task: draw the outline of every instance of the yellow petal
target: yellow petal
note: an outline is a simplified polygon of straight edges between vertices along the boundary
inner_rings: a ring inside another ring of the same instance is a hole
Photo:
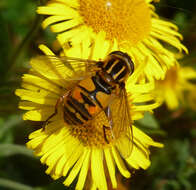
[[[89,167],[90,159],[90,153],[91,153],[90,149],[85,148],[85,152],[84,153],[86,156],[83,163],[78,179],[76,186],[76,190],[82,190],[84,186],[85,182]]]
[[[166,103],[170,110],[171,109],[172,110],[177,108],[179,104],[177,96],[175,93],[176,92],[171,89],[167,89],[165,92],[165,99]]]
[[[51,24],[61,21],[65,20],[68,18],[66,16],[62,16],[56,15],[58,16],[52,16],[48,17],[43,21],[42,26],[44,29]]]
[[[150,166],[150,162],[149,158],[144,155],[146,154],[143,154],[141,150],[140,150],[136,147],[134,146],[130,157],[128,158],[126,158],[126,160],[130,166],[135,167],[133,168],[137,169],[141,168],[146,169]]]
[[[48,91],[53,93],[57,95],[61,95],[62,94],[62,90],[59,87],[52,83],[46,80],[34,75],[29,74],[25,74],[24,76],[23,74],[22,80],[23,78],[23,82],[27,83],[39,88],[40,86],[40,88]]]
[[[153,138],[151,138],[143,132],[136,127],[134,125],[132,129],[133,129],[133,134],[136,138],[137,136],[137,139],[142,139],[142,143],[149,146],[149,145],[153,146],[160,147],[160,148],[164,146],[160,143],[155,142],[151,139]]]
[[[82,155],[71,170],[71,171],[68,176],[64,182],[64,185],[67,186],[71,185],[71,184],[78,174],[81,168],[86,157],[87,156],[88,156],[85,151]]]
[[[51,26],[51,30],[54,32],[59,33],[57,32],[62,32],[68,29],[70,29],[79,25],[82,21],[79,19],[73,19],[71,20],[67,20],[63,22],[58,23]]]
[[[116,164],[120,172],[124,177],[129,178],[131,176],[124,163],[122,159],[119,154],[113,146],[112,148],[112,154],[114,158]]]
[[[48,95],[44,93],[38,92],[34,92],[29,90],[21,89],[17,89],[15,92],[16,95],[19,96],[20,96],[21,100],[26,100],[34,102],[40,104],[49,105],[53,105],[53,106],[55,105],[58,98],[59,97],[54,98],[56,97],[52,97],[51,98],[50,93]]]
[[[107,190],[107,185],[105,175],[103,164],[103,151],[100,149],[94,149],[93,147],[92,151],[91,160],[91,170],[93,182],[95,183],[96,187],[103,190]]]
[[[78,17],[78,12],[73,9],[69,7],[64,4],[55,3],[51,3],[50,6],[42,6],[38,7],[37,12],[39,14],[51,15],[62,16],[66,16],[68,20],[70,17],[70,19],[74,17]]]
[[[50,108],[50,109],[48,108],[44,108],[46,109],[34,110],[26,112],[23,116],[23,120],[27,120],[38,121],[46,121],[47,118],[54,112],[54,108]]]
[[[108,148],[104,149],[104,150],[106,162],[110,177],[112,183],[112,187],[115,188],[117,188],[117,183],[115,173],[115,163],[112,157],[110,150],[110,148]]]
[[[84,150],[83,146],[78,144],[77,148],[73,149],[74,148],[68,150],[72,153],[70,156],[67,160],[67,161],[64,166],[63,173],[64,176],[66,176],[69,170],[76,162],[81,156],[83,154],[83,150]],[[73,151],[70,151],[71,150]]]

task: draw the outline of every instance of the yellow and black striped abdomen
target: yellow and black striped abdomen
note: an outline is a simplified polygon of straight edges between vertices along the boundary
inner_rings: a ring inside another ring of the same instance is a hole
[[[101,76],[97,72],[96,75],[85,79],[79,82],[79,83],[70,93],[66,98],[64,102],[63,112],[64,114],[64,119],[66,123],[73,125],[81,125],[92,119],[96,115],[107,107],[111,96],[112,91],[111,90],[111,86],[105,82]]]

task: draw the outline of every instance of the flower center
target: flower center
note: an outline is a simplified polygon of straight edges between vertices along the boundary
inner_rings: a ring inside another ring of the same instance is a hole
[[[97,33],[102,30],[106,32],[107,39],[112,40],[116,38],[120,43],[127,42],[132,45],[133,45],[145,38],[149,34],[151,26],[151,20],[150,9],[145,1],[146,0],[95,0],[97,1],[91,0],[79,0],[80,6],[80,13],[84,20],[85,24],[92,28]]]
[[[119,119],[118,114],[119,116],[119,111],[115,108],[116,104],[110,107],[113,109],[112,113],[117,116],[112,118],[113,125],[110,128],[110,123],[108,120],[104,111],[101,112],[91,120],[85,124],[84,125],[76,126],[78,125],[70,126],[70,128],[71,134],[75,137],[86,146],[101,148],[102,148],[111,144],[115,143],[119,138],[123,137],[126,133],[126,131],[121,129],[122,121]]]
[[[165,86],[170,86],[171,88],[175,88],[177,84],[178,76],[178,69],[175,65],[174,67],[170,68],[167,72],[164,80],[163,81],[161,80],[160,79],[159,83]]]
[[[102,147],[106,145],[107,145],[113,141],[111,131],[108,126],[109,124],[105,115],[103,111],[103,115],[102,113],[97,116],[96,116],[94,120],[88,124],[88,122],[86,125],[76,126],[76,125],[71,127],[70,130],[71,130],[71,134],[80,140],[85,146],[89,146],[92,147],[92,146],[101,148]]]

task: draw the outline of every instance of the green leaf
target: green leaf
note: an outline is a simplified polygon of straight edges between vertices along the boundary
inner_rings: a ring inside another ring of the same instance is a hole
[[[152,129],[159,129],[160,128],[159,124],[154,116],[154,115],[151,114],[147,112],[144,114],[144,118],[141,119],[137,122],[141,125]]]
[[[178,181],[174,180],[168,180],[168,186],[174,189],[175,190],[179,190],[180,188],[180,183],[179,185]]]
[[[30,187],[30,186],[19,183],[11,180],[7,179],[0,178],[0,187],[5,187],[6,189],[17,190],[34,190],[34,188]]]
[[[26,146],[21,145],[5,144],[0,144],[0,157],[5,156],[11,156],[17,154],[22,154],[30,157],[34,157],[33,152],[25,147]]]
[[[22,123],[22,116],[20,115],[14,115],[10,116],[3,124],[0,120],[0,139],[10,130],[17,125],[21,123]]]

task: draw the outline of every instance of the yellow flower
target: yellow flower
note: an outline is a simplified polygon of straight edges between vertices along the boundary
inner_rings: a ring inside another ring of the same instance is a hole
[[[176,64],[176,65],[172,67],[167,71],[165,79],[156,81],[155,86],[155,92],[157,97],[158,95],[160,101],[165,102],[168,108],[168,109],[173,110],[178,108],[180,104],[185,102],[185,96],[187,92],[189,95],[195,92],[196,88],[195,84],[191,83],[196,79],[196,72],[193,68],[186,66],[181,66],[180,64]]]
[[[43,22],[43,29],[50,25],[53,32],[59,33],[57,37],[59,41],[62,45],[69,41],[74,45],[88,38],[96,38],[96,34],[101,31],[106,32],[106,39],[117,42],[119,50],[126,52],[133,57],[137,59],[136,66],[145,61],[149,62],[144,71],[146,76],[149,78],[163,79],[167,69],[171,66],[175,65],[176,59],[171,49],[188,52],[185,46],[182,45],[180,41],[183,37],[178,32],[177,26],[167,21],[160,19],[155,12],[155,7],[151,4],[153,0],[96,0],[98,1],[90,0],[52,0],[45,6],[39,7],[37,11],[39,14],[48,15],[48,16]]]
[[[131,155],[123,158],[122,152],[126,150],[126,140],[125,136],[110,140],[106,144],[103,133],[103,125],[107,120],[104,111],[97,115],[92,127],[72,126],[67,125],[64,121],[60,111],[53,117],[44,130],[39,129],[29,135],[29,141],[26,146],[33,150],[37,156],[41,156],[41,162],[49,167],[45,172],[51,175],[55,179],[62,177],[66,177],[64,185],[69,186],[77,176],[78,177],[76,189],[83,189],[87,181],[87,176],[91,183],[93,189],[107,190],[106,170],[107,171],[113,188],[117,188],[116,167],[124,177],[129,178],[131,175],[129,168],[137,169],[141,168],[146,169],[150,166],[149,153],[150,155],[149,146],[162,147],[163,145],[154,141],[149,137],[133,125],[132,126],[133,141],[131,141],[132,147]],[[45,59],[35,58],[31,60],[31,68],[29,73],[23,76],[22,89],[17,89],[16,93],[22,100],[19,105],[20,109],[29,110],[23,115],[23,120],[44,121],[54,112],[54,108],[58,98],[65,93],[64,89],[66,85],[65,78],[64,78],[67,73],[67,69],[62,63],[61,67],[53,58],[49,63]],[[152,81],[138,83],[137,80],[143,69],[143,65],[140,65],[129,78],[126,84],[126,88],[128,95],[129,109],[132,121],[142,118],[145,111],[151,111],[160,104],[154,100],[153,96],[150,92],[154,87]],[[104,59],[111,51],[118,50],[116,44],[110,45],[110,43],[104,39],[104,33],[99,33],[95,42],[91,42],[87,39],[81,44],[75,46],[66,52],[66,56],[97,60]],[[47,55],[55,55],[45,46],[41,44],[40,49]]]

